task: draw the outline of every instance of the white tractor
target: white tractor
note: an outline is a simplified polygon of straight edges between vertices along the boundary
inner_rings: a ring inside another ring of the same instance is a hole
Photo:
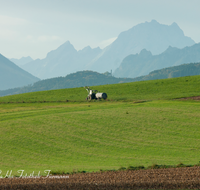
[[[101,93],[96,91],[98,90],[93,90],[88,87],[90,86],[85,86],[84,88],[88,91],[88,95],[86,99],[86,100],[90,100],[97,99],[95,100],[104,99],[104,100],[107,99],[107,94],[105,93]]]

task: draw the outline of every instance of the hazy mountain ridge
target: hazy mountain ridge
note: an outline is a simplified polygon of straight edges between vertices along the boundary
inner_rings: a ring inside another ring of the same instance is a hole
[[[189,47],[186,47],[182,49],[171,47],[170,47],[164,52],[158,55],[152,55],[150,51],[145,50],[145,49],[140,52],[140,54],[136,54],[127,56],[122,62],[119,68],[114,72],[114,76],[117,77],[128,77],[133,78],[141,76],[146,75],[152,71],[168,67],[180,65],[185,63],[189,63],[200,62],[200,43]]]
[[[154,20],[150,21],[152,22],[147,22],[139,24],[135,26],[130,29],[119,34],[118,38],[110,45],[104,49],[102,55],[97,59],[88,64],[86,68],[94,71],[103,72],[108,71],[112,69],[113,71],[119,67],[123,59],[127,56],[131,54],[139,53],[142,49],[146,49],[154,54],[154,55],[159,54],[166,50],[170,46],[181,48],[195,44],[195,43],[191,38],[184,36],[183,32],[175,22],[171,26],[161,24]]]
[[[72,44],[68,41],[67,42],[63,44],[55,50],[53,50],[47,54],[46,58],[44,59],[38,59],[34,61],[28,63],[21,67],[25,70],[42,79],[51,78],[62,76],[65,76],[70,73],[83,70],[86,63],[91,60],[95,58],[102,50],[100,48],[96,48],[92,49],[92,48],[88,46],[81,50],[77,51]]]
[[[29,56],[27,57],[23,57],[19,59],[12,58],[9,60],[19,66],[25,65],[26,64],[32,61],[35,61]]]
[[[12,62],[8,59],[2,55],[0,53],[0,82],[1,80],[0,86],[0,90],[3,90],[18,87],[28,85],[40,80],[40,79],[36,77],[25,71]]]
[[[170,46],[182,48],[188,46],[195,44],[195,43],[191,38],[184,36],[183,32],[176,23],[171,24],[170,26],[161,24],[154,20],[150,21],[152,22],[147,22],[139,24],[135,26],[130,29],[119,34],[118,38],[111,44],[102,50],[98,48],[91,49],[89,46],[79,51],[75,50],[72,44],[68,41],[55,50],[48,53],[46,58],[41,60],[39,59],[22,66],[23,69],[38,77],[42,79],[64,76],[71,73],[83,70],[91,70],[103,73],[107,71],[113,70],[117,69],[122,61],[126,56],[131,54],[138,53],[145,48],[155,54],[161,53],[165,50]]]

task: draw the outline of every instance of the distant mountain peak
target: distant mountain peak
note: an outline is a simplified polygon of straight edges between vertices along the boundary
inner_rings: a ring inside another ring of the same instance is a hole
[[[74,47],[70,42],[71,41],[67,41],[60,46],[57,48],[73,48],[71,47],[75,48]]]
[[[99,47],[95,48],[91,48],[90,46],[87,46],[85,47],[81,50],[78,51],[79,54],[93,54],[95,51],[97,54],[101,52],[101,49]]]
[[[72,49],[76,50],[75,49],[74,46],[69,42],[71,41],[67,41],[61,45],[56,49],[51,51],[51,52],[59,50],[60,51],[62,51],[67,50],[65,51]],[[49,53],[50,53],[50,52],[49,51]]]
[[[152,19],[150,23],[156,24],[154,23],[159,24],[161,24],[154,19]]]
[[[93,49],[89,46],[87,46],[82,49],[83,50],[89,50]]]
[[[71,41],[66,41],[65,43],[61,45],[56,49],[49,52],[46,57],[48,57],[50,59],[57,57],[63,56],[64,54],[68,53],[77,52],[77,51],[74,47],[70,42]]]
[[[176,47],[169,46],[162,54],[170,52],[177,50],[180,50]]]
[[[0,81],[4,81],[0,83],[0,90],[4,90],[12,88],[21,87],[25,85],[31,84],[37,81],[39,81],[39,78],[35,77],[29,73],[25,71],[8,59],[1,54],[0,55]]]
[[[182,31],[176,22],[174,22],[169,26],[175,28],[176,28]]]
[[[157,21],[154,19],[152,19],[151,22],[146,22],[144,23],[156,24],[161,25],[168,26],[170,25],[161,24]],[[173,22],[170,26],[174,27],[178,27],[180,30],[180,28],[176,22]]]
[[[142,25],[161,25],[159,22],[154,19],[153,19],[149,22],[147,21],[143,23],[141,23],[135,26]],[[133,29],[135,27],[134,25]]]
[[[139,55],[142,56],[152,56],[152,53],[149,51],[145,49],[143,49],[141,50]]]
[[[25,57],[21,57],[20,59],[11,58],[10,61],[11,61],[17,65],[20,66],[24,65],[29,62],[33,61],[33,59],[29,56]]]
[[[68,40],[64,43],[62,44],[71,44],[69,40]]]
[[[173,26],[177,26],[179,25],[175,22],[174,22],[170,25]]]
[[[102,49],[100,47],[97,47],[93,49],[100,50]]]
[[[89,46],[84,47],[83,49],[79,50],[79,52],[84,51],[97,50],[101,50],[101,48],[100,47],[92,48]]]

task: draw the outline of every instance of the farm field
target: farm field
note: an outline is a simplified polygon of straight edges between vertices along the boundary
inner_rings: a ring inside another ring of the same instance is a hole
[[[103,92],[107,92],[109,100],[118,101],[125,101],[148,100],[161,100],[181,98],[187,97],[198,96],[200,95],[200,76],[199,75],[195,76],[191,76],[167,79],[154,80],[126,83],[107,85],[95,86],[91,88]],[[0,103],[25,102],[23,103],[48,102],[64,102],[68,101],[85,102],[85,98],[87,97],[87,91],[82,87],[80,88],[76,88],[56,90],[44,91],[28,93],[14,95],[10,96],[0,97]]]
[[[71,104],[72,103],[48,104],[19,104],[15,108],[16,104],[5,104],[1,106],[1,141],[2,146],[1,151],[1,171],[11,170],[16,171],[22,169],[28,172],[42,170],[52,170],[71,171],[75,170],[96,171],[102,169],[117,169],[122,166],[137,165],[168,164],[177,164],[180,162],[187,164],[194,164],[198,163],[200,155],[200,140],[199,127],[200,119],[198,115],[200,111],[199,103],[193,102],[167,101],[154,101],[150,102],[138,103],[129,102],[125,103],[117,102],[111,102]]]
[[[41,172],[44,176],[44,170],[69,172],[74,171],[86,171],[90,172],[94,171],[119,169],[121,167],[135,166],[144,165],[145,167],[154,164],[176,165],[181,162],[185,164],[195,164],[199,162],[200,154],[200,131],[199,127],[200,119],[200,102],[192,100],[183,101],[175,99],[180,98],[200,95],[200,91],[199,86],[200,80],[199,76],[172,79],[138,82],[114,85],[107,85],[94,87],[101,91],[105,91],[108,95],[108,101],[98,101],[86,102],[85,99],[87,93],[84,88],[68,89],[38,92],[2,97],[0,99],[0,128],[1,134],[0,165],[1,175],[5,175],[8,170],[14,175],[19,175],[18,170],[22,170],[28,174]]]
[[[90,173],[80,173],[67,175],[46,177],[34,178],[14,178],[0,179],[0,187],[2,190],[7,189],[5,190],[13,189],[11,190],[23,189],[27,189],[32,190],[39,189],[43,190],[48,189],[59,189],[57,190],[74,189],[78,190],[87,189],[108,189],[113,190],[120,189],[138,189],[136,190],[148,189],[199,189],[200,183],[200,176],[199,167],[194,167],[190,168],[177,168],[159,169],[139,170],[135,171],[131,170],[125,171],[113,171]]]

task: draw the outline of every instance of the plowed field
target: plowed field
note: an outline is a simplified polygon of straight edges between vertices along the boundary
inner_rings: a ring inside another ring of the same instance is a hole
[[[111,189],[200,189],[200,167],[186,167],[182,168],[155,169],[131,171],[132,170],[120,171],[114,171],[94,173],[74,174],[69,175],[69,178],[51,178],[42,177],[38,178],[12,178],[0,179],[0,189],[37,189],[45,190],[48,189]]]

